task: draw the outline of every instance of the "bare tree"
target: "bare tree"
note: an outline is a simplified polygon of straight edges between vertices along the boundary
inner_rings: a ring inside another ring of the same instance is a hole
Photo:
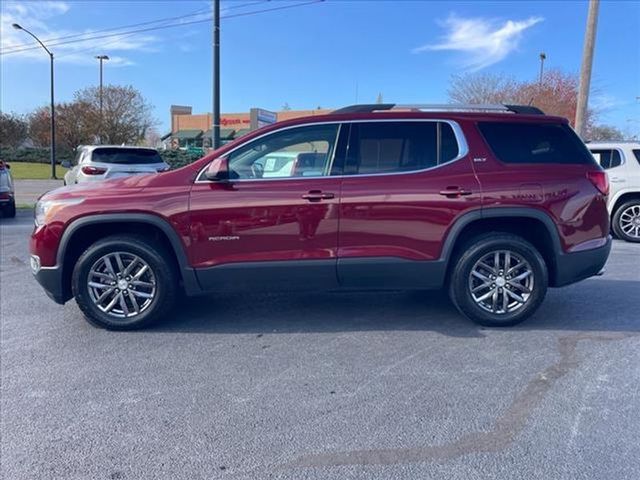
[[[78,146],[84,144],[91,144],[95,142],[96,133],[92,108],[88,103],[80,101],[66,103],[62,103],[56,106],[56,117],[57,121],[56,140],[62,149],[73,150]]]
[[[533,81],[529,82],[521,82],[518,86],[516,97],[519,103],[530,104],[534,105],[543,110],[546,114],[560,116],[569,119],[573,125],[575,118],[575,114],[577,106],[578,90],[578,79],[576,75],[565,73],[559,70],[550,70],[544,74],[542,82]],[[591,126],[594,118],[594,111],[587,111],[587,125]]]
[[[625,135],[622,131],[615,127],[608,125],[596,125],[590,127],[587,131],[585,136],[587,140],[594,141],[619,141],[624,139]]]
[[[485,73],[454,75],[447,93],[452,103],[473,104],[514,103],[517,97],[518,83],[512,78],[504,75]]]
[[[143,144],[148,147],[157,148],[161,141],[161,136],[158,132],[156,128],[150,127],[147,131],[144,140]]]
[[[28,130],[28,124],[23,117],[15,114],[7,114],[0,111],[0,145],[14,147],[19,146],[27,138]]]
[[[50,107],[39,107],[30,114],[28,118],[29,130],[29,136],[36,146],[41,147],[49,147],[51,135],[50,126]]]
[[[578,95],[578,76],[555,69],[546,72],[542,79],[527,81],[518,81],[508,76],[500,74],[476,73],[453,76],[448,92],[449,100],[454,103],[473,104],[490,104],[495,103],[533,105],[539,108],[547,114],[568,118],[572,125],[575,121]],[[622,139],[625,135],[618,129],[607,125],[597,124],[598,110],[588,109],[586,115],[586,134],[585,139],[596,140]]]
[[[92,107],[84,102],[76,101],[56,104],[56,142],[61,150],[69,151],[75,149],[78,145],[95,143],[96,131]],[[42,107],[35,110],[29,117],[29,135],[35,145],[47,148],[50,143],[50,107]]]
[[[118,86],[110,85],[103,88],[103,114],[101,119],[99,112],[99,88],[91,87],[76,92],[75,97],[76,101],[90,106],[92,120],[97,127],[96,132],[101,139],[102,143],[117,144],[137,144],[143,141],[149,128],[155,123],[151,115],[152,106],[147,102],[139,91],[130,86]]]

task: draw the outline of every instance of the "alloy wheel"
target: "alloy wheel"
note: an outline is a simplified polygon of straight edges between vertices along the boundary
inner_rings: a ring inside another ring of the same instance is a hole
[[[485,255],[475,263],[469,276],[468,286],[472,299],[480,308],[491,313],[501,315],[511,313],[523,307],[531,298],[534,287],[534,274],[532,266],[519,254],[509,250],[496,250]]]
[[[90,297],[96,307],[108,315],[119,318],[131,318],[143,312],[150,306],[154,299],[157,291],[155,275],[147,262],[138,256],[127,252],[113,252],[100,257],[91,267],[87,280],[87,284]]]
[[[640,239],[640,205],[632,205],[627,208],[620,214],[619,221],[619,225],[621,230],[628,236],[633,238]]]

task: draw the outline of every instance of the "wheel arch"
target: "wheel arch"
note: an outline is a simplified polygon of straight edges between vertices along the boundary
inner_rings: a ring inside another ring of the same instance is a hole
[[[618,209],[625,203],[630,200],[640,200],[640,190],[630,190],[628,191],[624,191],[616,195],[611,211],[611,217],[613,217]]]
[[[498,207],[472,211],[463,215],[454,223],[444,243],[441,259],[446,262],[447,282],[454,260],[466,243],[479,234],[491,231],[511,233],[520,236],[534,245],[546,262],[549,273],[549,286],[555,286],[558,276],[557,257],[562,251],[559,234],[554,222],[549,215],[537,209],[522,207]]]
[[[185,248],[177,233],[167,221],[155,214],[101,214],[85,216],[73,221],[64,231],[59,244],[56,263],[62,269],[61,273],[62,289],[65,301],[71,298],[71,277],[75,263],[85,249],[100,238],[117,233],[130,233],[155,238],[163,244],[173,255],[171,261],[175,261],[175,267],[186,293],[190,295],[198,294],[201,290],[193,270],[190,266]]]

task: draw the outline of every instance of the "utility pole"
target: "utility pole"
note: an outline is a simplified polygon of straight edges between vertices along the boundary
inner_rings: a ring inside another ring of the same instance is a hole
[[[213,18],[214,22],[213,27],[213,105],[212,146],[215,150],[220,147],[220,60],[220,0],[213,0]]]
[[[55,135],[55,117],[54,94],[54,55],[37,36],[17,23],[11,24],[14,29],[23,31],[36,40],[48,54],[50,58],[50,101],[51,105],[50,120],[50,126],[51,134],[50,149],[51,179],[57,179],[56,174],[56,158]]]
[[[546,54],[543,52],[541,52],[539,56],[540,58],[540,69],[539,80],[539,84],[542,85],[544,68],[544,62],[546,59]]]
[[[99,122],[99,144],[102,144],[103,114],[103,60],[109,60],[109,57],[106,55],[99,55],[94,57],[99,60],[99,109],[100,113]]]
[[[587,23],[584,44],[583,54],[576,111],[575,126],[576,131],[580,137],[584,137],[585,131],[587,110],[594,51],[599,5],[599,0],[590,0],[589,5]]]

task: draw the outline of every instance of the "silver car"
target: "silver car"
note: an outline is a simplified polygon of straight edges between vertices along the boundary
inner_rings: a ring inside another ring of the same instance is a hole
[[[169,170],[169,165],[163,161],[157,150],[151,148],[128,146],[109,146],[95,145],[91,146],[79,146],[73,164],[63,161],[62,166],[70,169],[64,176],[64,184],[68,185],[90,181],[111,179],[126,176],[153,173]]]
[[[10,166],[1,160],[0,161],[0,212],[2,216],[11,218],[15,217],[16,213],[15,195],[13,182],[10,170]]]

